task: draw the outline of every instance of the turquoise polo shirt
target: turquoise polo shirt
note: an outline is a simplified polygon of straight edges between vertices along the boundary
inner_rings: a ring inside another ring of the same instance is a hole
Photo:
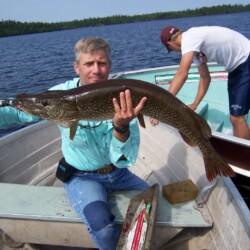
[[[139,129],[137,119],[135,119],[130,122],[130,136],[126,142],[122,142],[116,139],[113,135],[113,129],[112,120],[100,121],[91,121],[80,120],[73,140],[69,139],[70,128],[65,128],[58,124],[61,133],[62,143],[62,152],[67,162],[71,165],[80,170],[95,170],[104,166],[105,165],[112,163],[119,168],[124,168],[132,166],[135,162],[138,156],[140,139]],[[4,107],[0,109],[0,126],[16,123],[34,122],[39,120],[39,117],[33,116],[25,113],[13,107]],[[65,90],[75,88],[80,78],[74,78],[74,79],[50,88],[50,90]],[[121,156],[126,156],[121,158]]]

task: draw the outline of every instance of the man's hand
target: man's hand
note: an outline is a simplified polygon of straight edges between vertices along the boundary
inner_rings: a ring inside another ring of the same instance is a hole
[[[146,102],[147,98],[145,97],[142,98],[139,103],[134,109],[133,106],[130,90],[126,90],[125,92],[121,92],[120,95],[120,106],[116,98],[113,99],[114,109],[115,109],[115,113],[113,121],[116,127],[124,126],[129,125],[130,121],[139,115],[139,114],[143,108]]]
[[[195,104],[195,103],[191,103],[193,104],[186,105],[193,110],[195,110],[196,109],[198,105]]]
[[[113,103],[115,111],[115,114],[113,120],[114,126],[118,127],[125,126],[129,126],[130,121],[139,115],[145,104],[147,99],[146,97],[143,97],[138,104],[134,109],[133,106],[130,89],[125,91],[126,92],[121,92],[120,95],[120,106],[116,98],[113,99]],[[124,133],[120,133],[115,130],[113,132],[115,137],[119,140],[124,142],[128,139],[129,135],[129,128],[128,131]]]

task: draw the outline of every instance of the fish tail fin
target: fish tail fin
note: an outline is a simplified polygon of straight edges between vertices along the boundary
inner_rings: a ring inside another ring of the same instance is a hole
[[[231,177],[235,177],[235,173],[231,167],[222,159],[218,156],[220,155],[213,155],[208,157],[206,156],[204,157],[204,161],[206,173],[206,175],[209,181],[212,181],[218,175],[228,176]]]

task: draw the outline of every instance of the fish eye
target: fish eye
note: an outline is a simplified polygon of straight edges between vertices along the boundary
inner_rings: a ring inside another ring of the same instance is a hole
[[[41,103],[44,107],[48,106],[49,104],[47,100],[43,100]]]

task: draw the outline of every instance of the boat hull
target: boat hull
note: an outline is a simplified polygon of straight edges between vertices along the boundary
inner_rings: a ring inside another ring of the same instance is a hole
[[[250,142],[249,140],[245,140],[238,138],[232,137],[234,136],[223,135],[222,133],[214,132],[210,140],[213,146],[223,159],[230,164],[247,171],[244,173],[250,172]]]
[[[250,241],[249,237],[250,233],[250,216],[249,211],[242,197],[233,183],[230,178],[221,177],[212,191],[204,195],[205,206],[212,218],[213,222],[213,228],[180,225],[184,218],[190,218],[191,222],[195,220],[186,214],[183,219],[179,219],[174,223],[166,225],[164,233],[162,229],[158,230],[155,234],[158,241],[167,239],[165,246],[173,246],[173,249],[202,249],[206,248],[217,249],[246,249],[250,246]],[[199,149],[188,146],[181,138],[176,130],[166,125],[162,124],[156,127],[152,127],[149,123],[148,117],[146,120],[146,129],[140,127],[141,139],[141,143],[139,156],[135,165],[130,170],[147,181],[151,185],[158,183],[160,186],[160,197],[161,195],[162,186],[173,182],[187,179],[191,179],[197,186],[201,190],[208,185],[205,173],[203,159]],[[60,134],[56,125],[50,122],[42,122],[21,130],[0,140],[0,155],[2,156],[0,160],[0,182],[25,184],[44,185],[56,185],[54,173],[58,162],[61,156],[60,143]],[[176,210],[169,205],[169,216],[173,219]]]

